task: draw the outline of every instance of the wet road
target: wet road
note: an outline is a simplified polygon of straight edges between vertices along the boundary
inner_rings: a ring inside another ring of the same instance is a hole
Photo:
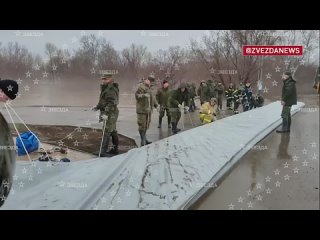
[[[23,121],[27,124],[50,125],[70,125],[75,126],[97,128],[102,129],[102,123],[98,123],[99,112],[93,112],[90,107],[60,106],[57,107],[53,106],[16,106],[13,101],[12,107]],[[136,109],[134,105],[119,104],[119,115],[117,123],[117,128],[118,132],[131,138],[135,139],[136,143],[140,146],[140,138],[138,130]],[[156,141],[172,135],[171,129],[168,128],[166,115],[163,120],[161,129],[157,129],[159,113],[154,109],[150,126],[147,132],[147,137],[149,141]],[[193,113],[182,114],[182,117],[179,122],[178,127],[183,130],[187,130],[202,124],[199,119],[199,111],[197,110]],[[224,110],[216,117],[219,119],[233,114],[233,110]],[[0,110],[7,120],[9,122],[11,122],[10,118],[3,104],[0,105]],[[21,123],[20,119],[15,116],[12,110],[10,110],[12,116],[15,123]],[[200,106],[200,102],[196,99],[196,104],[199,109]],[[131,96],[128,95],[128,102],[133,101]],[[223,100],[223,109],[227,103]],[[271,101],[265,100],[266,104]],[[242,110],[240,106],[238,110]],[[66,133],[67,136],[70,133]]]
[[[273,132],[249,151],[219,184],[207,186],[209,190],[191,209],[209,210],[220,209],[254,210],[267,209],[319,209],[319,98],[316,96],[298,100],[306,103],[306,107],[292,118],[292,128],[290,134],[278,134]]]
[[[292,118],[292,131],[290,135],[286,134],[280,135],[273,132],[248,152],[219,184],[208,186],[209,192],[194,205],[191,209],[319,209],[319,98],[309,97],[298,100],[306,103],[305,109]],[[12,105],[14,109],[23,120],[28,124],[65,125],[100,128],[96,114],[86,107],[16,107]],[[120,133],[133,138],[140,144],[140,139],[136,119],[135,105],[122,105],[118,107],[120,111],[117,127]],[[149,140],[154,141],[171,135],[171,130],[167,128],[167,121],[165,116],[163,120],[163,126],[161,130],[157,128],[158,120],[158,114],[156,109],[152,116],[151,126],[147,133]],[[184,131],[199,125],[198,112],[183,115],[184,123]],[[8,121],[10,120],[5,108],[1,107],[0,109]],[[222,117],[227,116],[233,112],[224,112]],[[12,114],[16,123],[22,122]],[[182,119],[178,126],[182,129]]]

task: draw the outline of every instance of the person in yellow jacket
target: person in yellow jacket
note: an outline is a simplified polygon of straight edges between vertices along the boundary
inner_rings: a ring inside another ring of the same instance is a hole
[[[217,110],[217,102],[216,98],[212,98],[211,97],[210,102],[206,102],[202,104],[200,111],[200,119],[203,124],[206,124],[212,122],[216,120]]]

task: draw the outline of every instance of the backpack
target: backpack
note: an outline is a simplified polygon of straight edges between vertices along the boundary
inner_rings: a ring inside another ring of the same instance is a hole
[[[27,153],[25,152],[27,151],[29,153],[38,150],[39,146],[39,142],[37,138],[36,139],[35,134],[29,131],[21,134],[16,139],[16,145],[18,152],[18,156],[26,155]],[[24,149],[23,144],[25,145],[26,151]],[[21,141],[22,139],[22,143]]]

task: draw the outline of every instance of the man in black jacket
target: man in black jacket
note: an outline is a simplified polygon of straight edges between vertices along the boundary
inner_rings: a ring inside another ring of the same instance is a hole
[[[291,72],[285,72],[284,74],[285,78],[283,82],[281,103],[283,107],[281,115],[282,119],[282,129],[275,132],[279,133],[285,133],[290,132],[291,120],[291,106],[297,104],[297,99],[296,80],[291,76]]]

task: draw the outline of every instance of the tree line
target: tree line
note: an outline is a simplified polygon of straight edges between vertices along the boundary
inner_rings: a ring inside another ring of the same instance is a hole
[[[200,39],[191,39],[187,47],[172,46],[167,49],[159,49],[156,53],[151,53],[146,46],[133,43],[129,46],[121,50],[116,50],[109,40],[92,34],[83,36],[80,40],[78,49],[72,51],[68,49],[61,49],[51,43],[45,43],[45,58],[33,54],[25,47],[17,43],[10,42],[6,46],[0,43],[0,72],[2,76],[13,78],[26,78],[25,73],[41,69],[41,72],[47,72],[51,81],[74,79],[80,78],[89,81],[96,78],[105,70],[115,71],[118,78],[128,82],[128,86],[132,86],[142,77],[153,72],[158,80],[168,79],[174,84],[183,81],[199,82],[204,79],[212,79],[220,82],[226,87],[230,82],[237,83],[249,81],[254,82],[263,78],[268,69],[283,66],[281,71],[287,70],[298,71],[300,65],[306,66],[310,69],[316,68],[319,63],[315,59],[314,55],[319,49],[319,31],[311,30],[278,31],[272,30],[216,30],[214,31],[206,31]],[[242,56],[242,45],[304,45],[304,53],[302,57],[281,57]],[[231,74],[227,73],[229,69]]]

